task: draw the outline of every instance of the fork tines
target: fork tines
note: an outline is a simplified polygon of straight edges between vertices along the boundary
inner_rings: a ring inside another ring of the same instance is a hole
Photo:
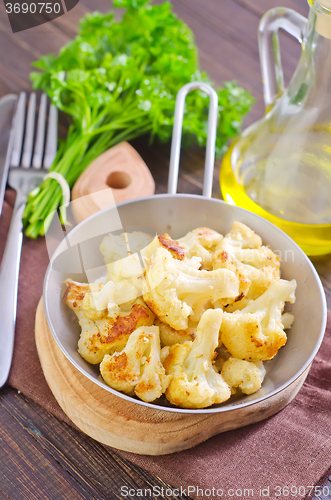
[[[37,97],[35,92],[32,92],[29,99],[27,112],[26,113],[27,100],[27,96],[25,92],[21,92],[17,106],[14,125],[14,141],[10,164],[11,168],[21,166],[27,168],[31,167],[38,168],[43,167],[47,169],[51,166],[56,155],[57,147],[57,109],[52,103],[49,107],[48,120],[47,119],[47,97],[45,93],[42,94],[40,99],[37,126],[35,126],[35,122],[37,105]],[[44,149],[45,139],[46,135],[46,144]]]

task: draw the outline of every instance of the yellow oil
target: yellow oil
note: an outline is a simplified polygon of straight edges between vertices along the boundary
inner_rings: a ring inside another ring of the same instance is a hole
[[[248,210],[266,219],[281,229],[291,237],[302,249],[308,256],[331,254],[331,224],[309,224],[294,222],[283,219],[263,209],[248,196],[245,191],[244,186],[239,184],[233,172],[231,162],[232,146],[225,155],[222,162],[220,176],[220,183],[222,195],[225,201],[230,204],[238,206]]]

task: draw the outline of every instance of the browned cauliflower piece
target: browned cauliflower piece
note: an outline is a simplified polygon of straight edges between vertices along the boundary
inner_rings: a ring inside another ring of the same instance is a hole
[[[148,234],[139,231],[135,231],[131,233],[123,233],[119,235],[110,234],[104,238],[101,244],[100,249],[103,255],[107,268],[107,278],[108,282],[113,282],[116,286],[116,294],[120,293],[121,289],[124,291],[122,295],[130,297],[132,301],[142,295],[142,282],[145,271],[145,266],[139,254],[148,249],[152,252],[159,244],[157,239]]]
[[[225,268],[231,270],[236,273],[240,283],[238,296],[226,304],[224,300],[216,304],[218,306],[226,306],[228,312],[243,308],[251,301],[259,297],[269,286],[274,281],[280,278],[279,270],[280,266],[279,258],[270,248],[263,246],[260,236],[243,224],[235,221],[230,231],[216,248],[213,255],[213,269]]]
[[[107,277],[108,281],[107,286],[112,282],[116,285],[114,290],[115,300],[112,302],[119,303],[116,299],[116,294],[126,297],[130,297],[131,300],[142,296],[142,286],[146,270],[150,264],[150,259],[154,252],[159,248],[163,248],[167,250],[174,259],[184,260],[185,256],[184,248],[176,241],[171,239],[168,234],[159,235],[152,239],[148,245],[140,249],[140,247],[145,240],[139,234],[139,241],[137,242],[137,231],[134,238],[130,238],[130,234],[121,235],[121,237],[106,237],[101,246],[105,255],[109,258],[111,254],[108,247],[112,248],[112,244],[117,242],[117,240],[123,241],[124,235],[131,243],[130,248],[134,249],[134,243],[141,245],[138,247],[139,253],[135,251],[128,251],[129,254],[111,262],[107,262]],[[116,256],[119,256],[120,250],[124,251],[124,248],[118,247]],[[109,251],[105,253],[105,245]],[[102,297],[103,292],[99,293]]]
[[[184,261],[173,259],[169,252],[163,248],[158,248],[152,256],[151,265],[146,273],[146,279],[143,285],[144,299],[146,303],[160,320],[177,330],[186,330],[188,326],[188,318],[197,322],[201,316],[207,303],[223,297],[235,297],[238,293],[238,279],[234,273],[226,269],[221,269],[213,271],[198,270],[190,266]]]
[[[127,280],[122,280],[116,283],[109,281],[107,283],[97,290],[88,291],[85,295],[82,304],[83,312],[86,317],[93,320],[100,319],[107,316],[111,317],[115,317],[119,315],[122,309],[129,309],[135,301],[137,297],[137,288]]]
[[[266,372],[264,367],[262,361],[251,362],[231,357],[223,363],[221,374],[226,383],[230,386],[233,394],[235,394],[239,388],[243,393],[248,395],[257,392],[261,386]]]
[[[244,224],[238,221],[234,221],[231,228],[230,232],[224,237],[230,238],[236,247],[235,241],[239,247],[245,249],[256,249],[262,246],[262,241],[261,237],[257,234],[250,228]]]
[[[215,304],[216,307],[222,307],[228,308],[228,311],[234,310],[236,307],[236,303],[239,303],[239,308],[243,307],[247,302],[246,296],[247,296],[251,283],[251,280],[247,276],[248,274],[245,270],[241,269],[241,265],[237,265],[238,263],[232,260],[228,252],[224,250],[218,250],[214,254],[213,261],[213,265],[214,269],[226,269],[230,270],[236,274],[239,281],[239,292],[236,298],[232,299],[225,298],[218,301]]]
[[[198,257],[201,262],[201,269],[212,270],[213,267],[212,262],[212,251],[214,247],[222,241],[223,236],[215,231],[206,227],[201,227],[189,232],[183,237],[178,240],[179,243],[185,247],[185,253],[187,258]]]
[[[282,312],[286,301],[293,303],[295,299],[296,280],[288,281],[280,279],[281,280],[274,281],[262,295],[243,309],[230,313],[224,312],[220,339],[233,357],[250,361],[265,360],[272,359],[278,351],[286,342],[287,338],[282,321]]]
[[[67,304],[70,308],[76,312],[81,310],[84,308],[83,305],[84,298],[87,293],[91,293],[92,291],[95,293],[99,291],[103,288],[103,283],[95,284],[88,284],[75,282],[69,279],[65,283],[67,287],[64,296],[64,300],[65,298]]]
[[[184,330],[176,330],[169,326],[170,325],[161,322],[157,317],[154,324],[159,327],[161,346],[169,346],[178,343],[182,343],[186,341],[194,340],[196,332],[197,324],[189,321],[188,329]]]
[[[78,344],[78,352],[85,360],[92,364],[97,364],[101,362],[105,354],[109,354],[123,349],[131,333],[137,328],[144,325],[149,326],[153,325],[154,319],[154,315],[142,300],[138,299],[127,313],[122,311],[115,316],[109,317],[106,315],[99,319],[92,320],[84,315],[83,302],[85,294],[90,290],[90,286],[85,284],[79,284],[68,280],[67,284],[66,301],[69,307],[75,312],[82,330]]]
[[[167,250],[175,260],[184,260],[188,265],[197,269],[201,268],[201,259],[198,257],[188,257],[186,253],[187,248],[185,244],[178,242],[180,241],[173,240],[167,233],[160,235],[156,236],[152,242],[145,248],[141,250],[140,254],[143,260],[144,264],[145,270],[147,270],[151,264],[151,258],[155,251],[159,248],[163,248]]]
[[[185,252],[184,248],[178,241],[174,240],[172,240],[170,236],[166,233],[162,235],[160,235],[157,237],[161,246],[167,250],[169,251],[173,258],[180,260],[184,260],[185,256]]]
[[[111,263],[107,264],[107,280],[112,282],[116,285],[116,289],[125,283],[131,286],[130,297],[139,298],[142,294],[142,283],[144,278],[145,270],[142,264],[138,253],[134,253],[124,258]]]
[[[216,355],[215,350],[218,345],[218,340],[220,327],[222,320],[222,309],[208,309],[202,316],[198,325],[195,341],[191,342],[189,341],[182,344],[177,344],[164,348],[166,354],[163,363],[167,374],[173,376],[165,393],[166,397],[172,404],[186,408],[203,408],[226,401],[231,395],[231,390],[219,373],[217,373],[213,365],[213,360]]]
[[[134,331],[130,336],[125,347],[121,352],[110,355],[105,355],[100,365],[100,373],[107,384],[111,387],[117,390],[122,391],[130,395],[136,395],[145,402],[151,402],[160,397],[166,389],[171,377],[167,376],[164,368],[160,360],[160,344],[158,327],[154,326],[142,326]]]

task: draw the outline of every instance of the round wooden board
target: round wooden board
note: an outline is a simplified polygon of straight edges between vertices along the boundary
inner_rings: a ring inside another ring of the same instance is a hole
[[[244,408],[240,408],[227,412],[194,415],[157,410],[130,402],[114,395],[94,384],[69,362],[56,343],[47,325],[41,298],[36,313],[35,336],[38,353],[46,381],[62,409],[75,425],[88,435],[102,443],[118,449],[139,454],[154,455],[168,454],[191,448],[198,444],[219,433],[261,421],[276,413],[287,405],[296,395],[308,374],[309,368],[287,388],[274,396]]]

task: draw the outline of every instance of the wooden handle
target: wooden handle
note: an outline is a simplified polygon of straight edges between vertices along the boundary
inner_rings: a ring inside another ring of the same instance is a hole
[[[78,223],[100,210],[110,206],[114,204],[136,198],[153,195],[155,190],[155,184],[149,169],[135,149],[131,145],[126,142],[122,142],[106,151],[95,160],[90,165],[79,178],[72,189],[72,210]]]

